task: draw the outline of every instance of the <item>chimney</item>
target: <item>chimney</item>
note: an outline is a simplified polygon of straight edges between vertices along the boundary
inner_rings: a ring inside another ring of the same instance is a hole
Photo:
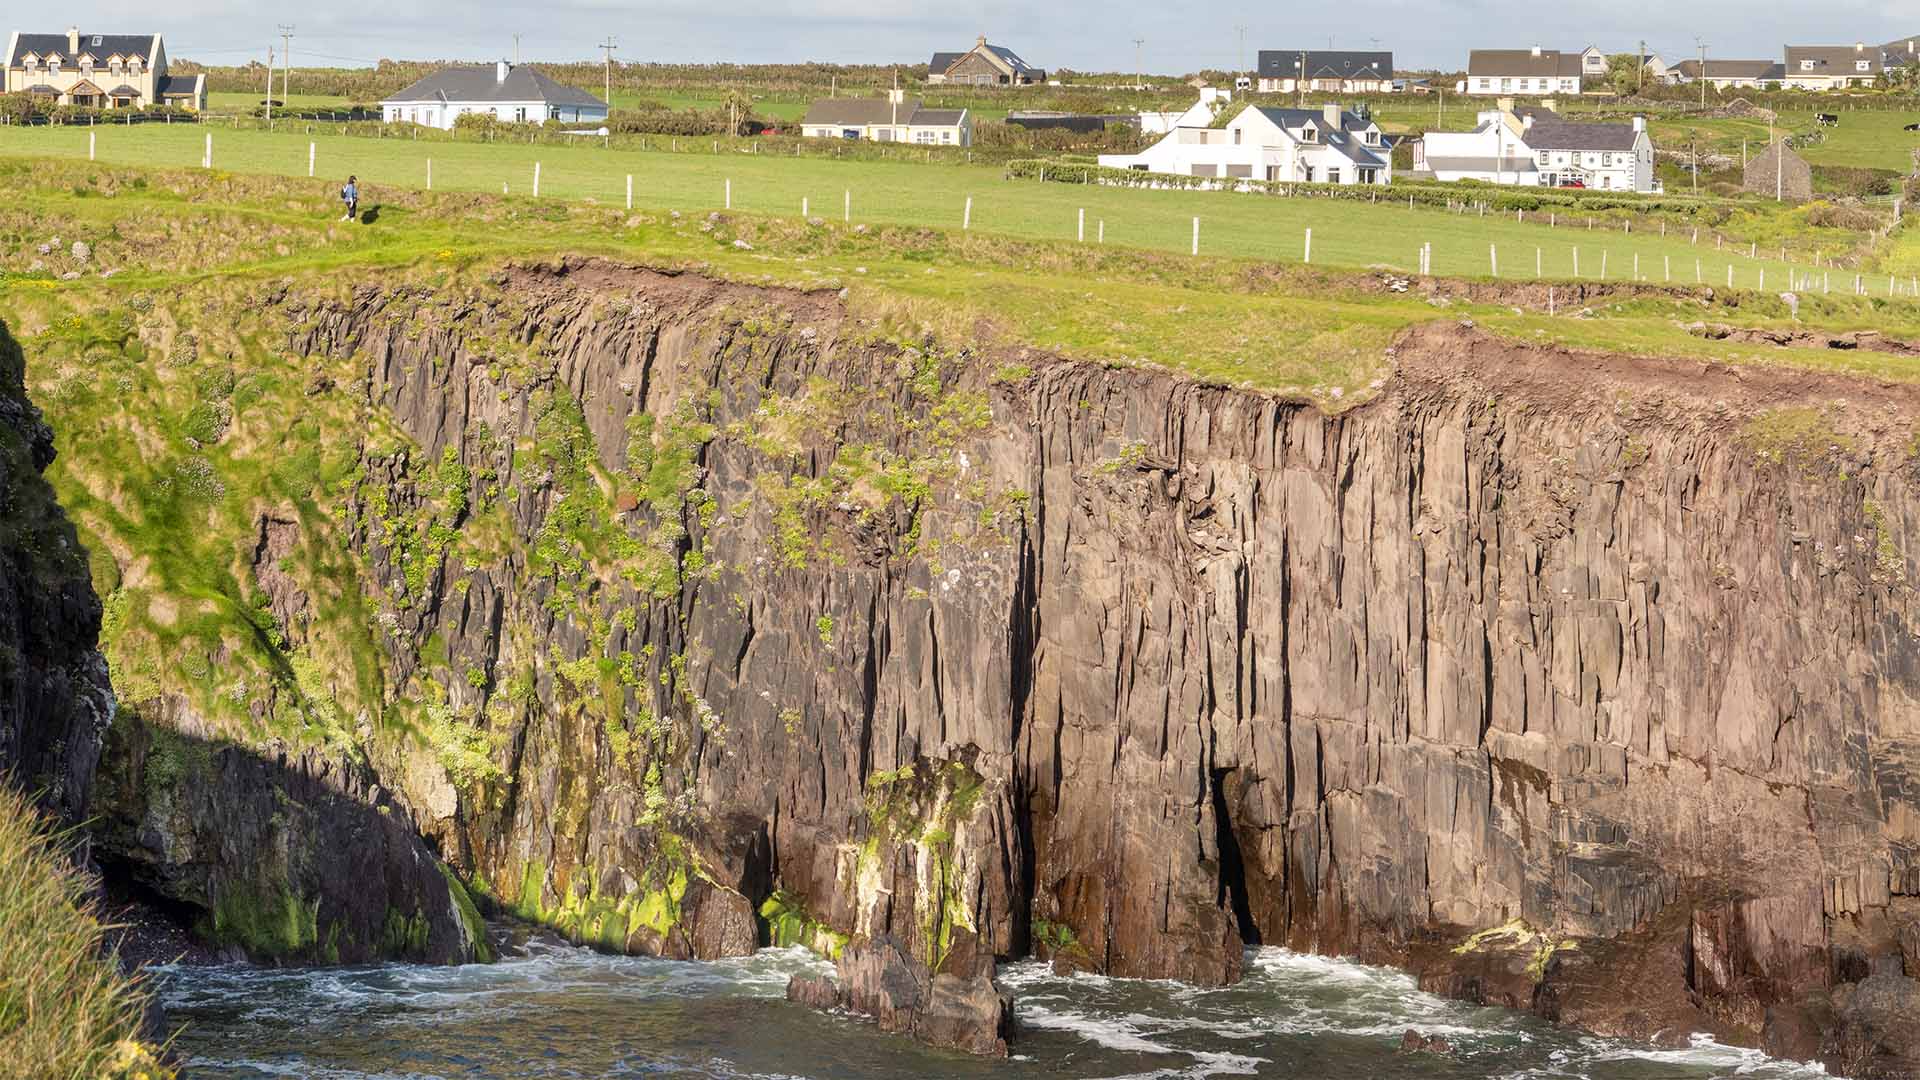
[[[512,65],[504,60],[501,60],[496,62],[496,83],[504,83],[509,73],[512,69]]]
[[[1855,49],[1857,54],[1863,52],[1865,48],[1864,43],[1856,42]]]
[[[976,47],[985,47],[987,44],[987,40],[986,35],[982,34],[977,37]]]
[[[1540,58],[1542,55],[1542,47],[1536,45],[1531,48],[1531,56],[1534,58]]]
[[[1322,110],[1322,119],[1325,126],[1330,130],[1337,131],[1342,130],[1341,106],[1337,103],[1323,103]]]
[[[1512,97],[1501,97],[1497,99],[1497,106],[1499,110],[1505,113],[1512,113],[1515,106],[1515,99]]]
[[[888,90],[888,99],[891,104],[898,105],[903,104],[905,99],[905,89],[896,87]]]
[[[68,47],[68,60],[73,60],[78,54],[80,47],[80,34],[77,27],[70,26],[67,31]]]
[[[1635,116],[1633,119],[1633,130],[1638,133],[1646,131],[1647,127],[1646,117],[1642,116]]]

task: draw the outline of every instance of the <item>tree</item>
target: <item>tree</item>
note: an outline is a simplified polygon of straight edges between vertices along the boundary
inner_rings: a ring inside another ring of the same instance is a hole
[[[1605,87],[1622,96],[1630,96],[1642,86],[1642,58],[1637,54],[1613,54],[1608,57],[1608,71],[1603,80]]]

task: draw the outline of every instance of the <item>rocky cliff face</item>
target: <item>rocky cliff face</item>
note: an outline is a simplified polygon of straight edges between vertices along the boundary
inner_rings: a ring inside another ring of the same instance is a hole
[[[958,356],[848,321],[836,300],[588,263],[516,270],[459,296],[396,288],[280,300],[290,352],[361,364],[357,394],[407,437],[366,443],[342,525],[382,600],[392,694],[429,700],[408,738],[372,738],[368,764],[414,826],[494,902],[610,949],[692,956],[734,955],[769,939],[834,949],[850,935],[890,935],[933,968],[965,977],[1029,950],[1118,975],[1231,982],[1249,942],[1361,954],[1430,969],[1437,983],[1628,1034],[1694,1025],[1798,1047],[1787,1020],[1819,1013],[1799,992],[1912,971],[1920,802],[1914,390],[1774,371],[1613,359],[1521,348],[1452,327],[1416,332],[1377,399],[1339,415],[1163,374],[1020,356]],[[1583,990],[1632,970],[1671,992],[1631,1015]],[[280,623],[296,634],[309,606],[265,561],[258,576]]]
[[[114,714],[115,704],[105,665],[96,648],[102,610],[90,582],[86,554],[41,472],[54,459],[54,434],[26,395],[23,383],[23,353],[5,326],[0,324],[0,777],[35,794],[46,809],[73,825],[85,818],[102,736]]]

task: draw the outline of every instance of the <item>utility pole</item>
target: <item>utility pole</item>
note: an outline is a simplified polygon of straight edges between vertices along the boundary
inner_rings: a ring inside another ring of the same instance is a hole
[[[1237,25],[1235,28],[1238,34],[1239,44],[1238,63],[1240,71],[1236,74],[1245,74],[1247,69],[1246,63],[1245,36],[1249,28],[1244,25]]]
[[[1706,58],[1707,44],[1703,40],[1696,38],[1699,54],[1700,68],[1699,72],[1700,90],[1700,104],[1703,109],[1706,103],[1706,92],[1708,83]],[[1696,179],[1697,177],[1697,159],[1696,161]]]
[[[617,40],[610,34],[606,41],[597,46],[604,50],[605,55],[604,66],[605,99],[610,112],[611,108],[611,58],[614,50],[617,46]]]
[[[1136,48],[1136,91],[1143,89],[1142,74],[1142,49],[1146,39],[1135,38],[1133,42]]]
[[[513,35],[514,45],[514,66],[519,66],[521,62],[521,49],[520,47],[521,35],[517,33]]]
[[[1299,54],[1296,76],[1296,102],[1297,108],[1304,108],[1305,83],[1307,68],[1306,51],[1302,50]]]
[[[1637,92],[1644,91],[1645,76],[1647,65],[1647,52],[1646,43],[1643,38],[1639,43],[1637,83]]]
[[[273,113],[272,108],[272,70],[275,58],[274,51],[270,45],[266,69],[266,94],[264,103],[268,125],[271,130]]]
[[[290,100],[290,40],[294,33],[296,27],[292,24],[279,24],[278,28],[283,40],[282,57],[282,91],[283,99]]]

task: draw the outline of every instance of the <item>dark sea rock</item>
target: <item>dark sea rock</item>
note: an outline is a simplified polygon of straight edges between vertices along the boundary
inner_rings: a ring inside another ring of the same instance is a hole
[[[884,936],[872,940],[847,944],[836,964],[837,978],[796,976],[788,982],[787,999],[819,1009],[841,1009],[874,1019],[882,1030],[909,1035],[928,1044],[985,1056],[1006,1057],[1014,1012],[1011,997],[997,988],[985,973],[968,978],[948,973],[932,974],[895,938]]]

